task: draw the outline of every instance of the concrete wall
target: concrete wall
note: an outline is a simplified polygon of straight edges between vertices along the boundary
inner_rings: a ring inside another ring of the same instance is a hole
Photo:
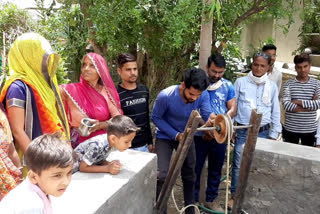
[[[128,150],[124,152],[115,152],[110,154],[110,160],[120,160],[123,167],[118,175],[113,175],[106,173],[75,173],[72,178],[72,181],[64,195],[58,198],[52,198],[54,214],[69,214],[73,213],[82,214],[88,214],[95,213],[100,214],[104,213],[113,214],[148,214],[152,213],[155,200],[156,191],[157,161],[156,155],[154,154],[139,152],[131,150]]]
[[[244,208],[248,213],[255,213],[264,214],[275,213],[280,214],[284,213],[288,214],[295,213],[320,213],[320,149],[287,143],[280,142],[259,138],[257,144],[252,165],[247,188],[245,193]]]
[[[294,3],[293,5],[297,10],[293,15],[295,23],[291,25],[288,33],[284,35],[282,28],[279,26],[287,23],[287,20],[274,20],[270,18],[269,20],[260,20],[245,26],[241,35],[241,40],[240,44],[243,55],[247,57],[250,43],[256,47],[258,47],[260,41],[265,41],[268,37],[272,37],[275,41],[275,45],[278,47],[277,54],[277,61],[288,62],[292,63],[293,59],[292,52],[296,50],[299,46],[299,39],[298,37],[299,33],[299,29],[302,24],[302,20],[300,18],[300,14],[303,8],[302,1],[293,1]]]

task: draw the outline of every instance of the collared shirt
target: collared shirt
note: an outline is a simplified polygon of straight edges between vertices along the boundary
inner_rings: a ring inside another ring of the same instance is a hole
[[[274,66],[272,72],[270,73],[268,73],[268,78],[276,83],[276,84],[278,88],[279,93],[280,93],[282,81],[282,75],[281,68],[278,68]]]
[[[52,212],[51,202],[49,197],[36,185],[32,184],[27,177],[23,182],[14,189],[10,191],[8,195],[4,197],[0,204],[0,213],[2,214],[6,213],[25,214],[51,214]]]
[[[152,113],[152,120],[156,126],[156,137],[160,139],[175,140],[178,133],[183,133],[188,120],[190,115],[193,110],[198,110],[204,121],[208,121],[207,120],[211,112],[208,92],[205,90],[201,95],[195,102],[191,103],[185,103],[182,98],[179,91],[179,85],[175,85],[167,88],[161,91],[158,96],[155,102]]]
[[[78,171],[80,166],[80,162],[83,161],[88,165],[90,166],[99,163],[107,158],[111,150],[109,144],[107,134],[103,134],[91,138],[83,142],[76,147],[74,151],[76,152],[78,156],[78,160],[74,165],[74,167],[73,172],[74,172]]]
[[[235,121],[242,124],[248,125],[250,122],[251,113],[252,109],[257,109],[257,112],[263,114],[262,119],[261,126],[271,124],[271,130],[269,136],[272,138],[277,138],[282,129],[280,121],[280,107],[278,97],[278,90],[276,84],[272,81],[270,81],[271,93],[271,103],[267,104],[263,103],[262,98],[265,84],[258,85],[251,80],[248,76],[237,79],[235,83],[235,89],[237,104],[237,114],[235,118]]]
[[[222,84],[218,89],[214,90],[208,90],[210,101],[211,111],[215,113],[216,115],[219,114],[224,114],[228,112],[227,102],[234,98],[235,98],[235,92],[234,87],[231,82],[223,78],[221,79],[222,83]]]

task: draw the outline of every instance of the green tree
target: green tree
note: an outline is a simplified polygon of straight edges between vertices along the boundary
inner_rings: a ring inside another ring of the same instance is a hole
[[[5,59],[11,45],[15,40],[17,37],[23,33],[31,31],[34,29],[34,23],[31,19],[29,15],[26,11],[19,9],[18,9],[16,5],[12,3],[6,3],[0,5],[0,32],[2,32],[0,35],[1,48],[2,52],[1,54],[3,58],[2,62],[5,67],[6,61]]]
[[[72,1],[65,1],[63,7],[58,9],[53,9],[53,7],[45,8],[44,5],[44,0],[36,0],[39,14],[39,20],[37,24],[37,31],[52,43],[53,49],[59,53],[61,57],[57,75],[60,84],[69,82],[70,79],[73,83],[79,81],[81,64],[82,57],[85,55],[85,48],[87,44],[87,26],[83,15],[80,11],[80,5],[71,5]]]

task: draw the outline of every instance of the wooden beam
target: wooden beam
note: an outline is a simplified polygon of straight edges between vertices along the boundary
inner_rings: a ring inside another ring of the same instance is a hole
[[[257,113],[256,109],[253,109],[251,113],[250,123],[252,127],[248,129],[248,134],[247,138],[242,155],[242,158],[240,167],[240,171],[237,189],[236,188],[236,193],[232,210],[232,214],[238,214],[241,212],[242,206],[244,200],[244,196],[245,190],[247,186],[248,179],[253,158],[257,140],[258,135],[261,122],[262,118],[262,114],[261,113]]]
[[[201,117],[197,111],[193,111],[190,116],[187,124],[184,131],[183,137],[178,147],[174,157],[173,158],[170,164],[169,170],[164,183],[163,185],[156,204],[155,209],[155,213],[162,213],[166,207],[169,197],[173,187],[176,182],[178,176],[185,159],[188,153],[188,151],[193,141],[194,134],[196,133]]]

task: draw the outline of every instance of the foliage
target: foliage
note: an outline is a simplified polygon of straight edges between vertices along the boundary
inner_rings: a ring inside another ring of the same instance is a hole
[[[318,1],[306,1],[306,2],[300,17],[303,22],[302,26],[299,28],[299,32],[300,46],[297,50],[293,52],[293,56],[299,52],[303,52],[306,47],[310,47],[315,46],[312,44],[311,35],[314,34],[320,34],[320,2]],[[314,50],[320,52],[319,46],[318,48],[317,46]]]
[[[12,3],[7,3],[0,5],[0,30],[1,34],[0,35],[1,49],[3,50],[5,44],[6,54],[9,50],[11,45],[17,37],[23,33],[31,31],[34,27],[34,23],[31,20],[29,15],[24,10],[18,9],[16,5]],[[3,34],[5,34],[5,43],[3,43]]]
[[[268,38],[267,41],[262,42],[260,41],[259,47],[255,47],[252,46],[248,57],[243,58],[238,45],[240,42],[240,37],[243,25],[263,20],[280,19],[286,19],[288,23],[276,27],[281,27],[284,33],[287,33],[290,26],[293,22],[293,14],[295,10],[292,6],[293,0],[280,1],[278,0],[266,0],[264,1],[260,0],[252,1],[236,0],[220,1],[216,0],[212,2],[213,6],[211,7],[215,8],[215,13],[213,13],[213,43],[212,52],[222,52],[228,63],[225,74],[225,77],[231,80],[234,80],[233,72],[239,71],[239,62],[249,64],[251,56],[257,51],[257,48],[261,49],[264,43],[274,43],[273,38]],[[221,3],[221,8],[216,6]],[[220,44],[216,46],[217,42]]]
[[[54,50],[61,55],[61,58],[57,73],[59,84],[68,83],[70,78],[72,82],[79,81],[81,61],[82,58],[85,53],[85,48],[87,44],[86,37],[87,39],[87,30],[86,23],[82,14],[79,6],[72,6],[71,1],[64,1],[64,7],[56,11],[51,7],[44,9],[44,0],[35,0],[39,9],[39,13],[41,18],[38,23],[37,28],[38,32],[51,42]]]

